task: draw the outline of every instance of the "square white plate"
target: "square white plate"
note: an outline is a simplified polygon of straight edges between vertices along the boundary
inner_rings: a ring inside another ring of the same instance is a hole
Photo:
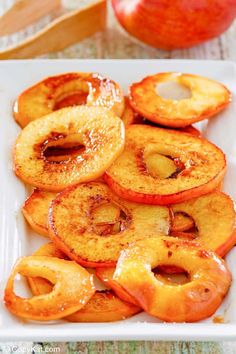
[[[17,135],[20,130],[12,116],[12,106],[15,99],[20,92],[29,86],[49,75],[57,74],[70,71],[96,71],[117,81],[126,93],[129,84],[138,80],[150,74],[167,71],[178,71],[197,74],[218,80],[227,86],[236,97],[236,67],[234,63],[228,62],[206,61],[166,60],[53,60],[34,60],[32,61],[10,61],[0,62],[0,172],[1,176],[0,191],[0,208],[1,212],[0,225],[0,341],[20,340],[55,341],[130,340],[236,340],[236,248],[226,257],[234,279],[229,293],[216,315],[224,317],[225,324],[217,324],[213,322],[213,318],[195,324],[173,324],[161,323],[155,319],[143,313],[121,322],[92,324],[77,324],[62,322],[41,324],[24,322],[12,316],[4,307],[2,300],[4,287],[12,267],[17,258],[23,255],[29,255],[48,240],[37,235],[26,225],[21,213],[20,208],[27,195],[27,191],[23,184],[15,176],[12,170],[12,148]],[[223,149],[228,159],[228,169],[224,189],[228,193],[236,200],[236,139],[236,103],[234,99],[229,108],[209,122],[204,122],[201,126],[204,135]]]

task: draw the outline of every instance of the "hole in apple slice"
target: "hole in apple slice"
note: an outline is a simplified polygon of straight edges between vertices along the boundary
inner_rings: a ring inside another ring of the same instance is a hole
[[[175,212],[173,216],[171,231],[187,231],[195,227],[195,225],[194,221],[192,217],[186,213],[182,212]]]
[[[63,97],[63,96],[58,99],[57,100],[54,106],[54,111],[59,110],[59,109],[72,106],[83,105],[87,103],[88,92],[81,91],[71,93]]]
[[[48,147],[44,152],[44,157],[49,161],[57,163],[64,162],[76,157],[84,152],[85,148],[83,145],[79,145],[75,146],[72,144],[71,146],[66,144],[64,145]]]
[[[191,90],[187,87],[177,82],[173,81],[165,81],[167,82],[162,82],[157,84],[156,87],[156,92],[161,98],[169,100],[175,100],[177,101],[186,99],[190,99],[192,96]]]
[[[184,164],[177,158],[172,158],[171,156],[167,156],[157,153],[153,152],[146,156],[145,160],[146,168],[148,172],[152,177],[157,178],[163,179],[172,178],[176,178],[181,171],[185,168]]]
[[[166,265],[162,265],[153,269],[152,271],[155,275],[156,278],[168,285],[180,285],[188,283],[190,280],[189,274],[183,269],[173,266]]]
[[[25,277],[20,275],[21,274],[17,274],[14,280],[14,293],[18,296],[23,298],[28,299],[32,297],[32,294],[28,287],[26,278]]]
[[[94,223],[99,224],[97,225],[106,223],[113,224],[119,219],[120,215],[120,208],[116,205],[112,203],[107,202],[97,206],[98,207],[93,208],[91,212],[91,216]]]
[[[36,294],[48,294],[52,292],[55,284],[52,283],[48,280],[44,278],[38,277],[31,277],[30,280],[35,283],[34,284],[35,288],[36,286],[37,292]]]
[[[91,210],[91,219],[93,223],[93,231],[100,236],[104,236],[113,234],[117,234],[125,230],[129,226],[130,219],[124,210],[120,209],[118,205],[108,202],[109,203],[104,203]]]
[[[179,152],[173,151],[173,147],[168,145],[162,146],[155,144],[150,144],[143,150],[145,151],[140,151],[137,155],[137,163],[140,173],[149,174],[154,178],[163,179],[171,178],[175,178],[185,169],[185,165],[179,156]]]
[[[199,232],[196,224],[194,220],[190,215],[186,213],[181,211],[173,212],[172,223],[169,235],[173,237],[175,237],[186,240],[190,240],[191,241],[195,239],[199,236]]]
[[[57,164],[66,162],[73,159],[78,158],[79,156],[83,157],[83,153],[85,152],[85,148],[82,137],[78,134],[73,134],[66,136],[59,136],[54,139],[52,138],[45,141],[42,146],[39,146],[39,149],[41,149],[43,155],[46,160],[52,163],[57,163]]]
[[[146,161],[146,166],[149,173],[151,176],[156,177],[164,179],[169,177],[176,172],[177,167],[172,159],[165,156],[157,153],[154,153],[147,156],[145,163]]]

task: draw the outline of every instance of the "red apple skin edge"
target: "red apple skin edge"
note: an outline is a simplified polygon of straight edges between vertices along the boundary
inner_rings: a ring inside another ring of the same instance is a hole
[[[226,164],[220,173],[216,176],[209,182],[191,189],[182,191],[177,193],[164,195],[156,194],[147,194],[140,192],[135,191],[131,189],[127,189],[122,186],[109,175],[109,172],[105,172],[103,178],[106,183],[115,194],[124,199],[132,202],[153,205],[164,205],[164,206],[183,202],[209,193],[216,189],[217,187],[223,179],[225,175],[226,169]]]
[[[157,0],[111,0],[116,15],[120,23],[127,32],[145,43],[157,48],[170,50],[180,48],[185,48],[193,46],[218,36],[227,30],[236,16],[236,0]]]

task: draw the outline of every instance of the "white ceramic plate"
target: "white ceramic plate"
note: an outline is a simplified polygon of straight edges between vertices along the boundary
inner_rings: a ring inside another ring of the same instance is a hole
[[[33,61],[6,61],[0,63],[0,173],[1,177],[0,190],[0,208],[1,212],[0,227],[0,293],[2,299],[4,287],[12,267],[17,258],[23,255],[29,255],[48,240],[37,235],[26,225],[21,213],[20,208],[27,195],[27,191],[22,182],[17,179],[12,170],[12,148],[17,135],[20,130],[12,116],[12,106],[15,99],[20,92],[29,86],[49,75],[72,71],[95,71],[112,78],[120,83],[126,93],[128,85],[150,74],[167,71],[178,71],[197,74],[218,80],[223,83],[236,95],[236,65],[229,62],[170,60],[88,60],[84,61],[76,60],[35,60]],[[104,340],[236,340],[236,251],[235,249],[226,257],[234,278],[229,294],[215,315],[224,317],[225,324],[217,324],[213,322],[213,318],[194,324],[171,324],[163,323],[143,313],[122,322],[93,324],[74,324],[61,321],[54,323],[41,323],[24,322],[11,315],[4,307],[2,300],[0,304],[0,341],[7,340],[63,341]],[[225,181],[224,190],[236,200],[236,139],[236,102],[233,101],[229,108],[208,123],[204,122],[201,126],[204,135],[223,149],[228,159],[228,169]]]

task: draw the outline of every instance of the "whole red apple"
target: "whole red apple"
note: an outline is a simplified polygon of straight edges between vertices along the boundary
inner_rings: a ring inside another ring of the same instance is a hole
[[[192,46],[218,36],[222,33],[230,26],[236,15],[236,0],[111,0],[117,17],[122,26],[132,35],[142,41],[152,46],[159,48],[167,49],[184,48]]]

